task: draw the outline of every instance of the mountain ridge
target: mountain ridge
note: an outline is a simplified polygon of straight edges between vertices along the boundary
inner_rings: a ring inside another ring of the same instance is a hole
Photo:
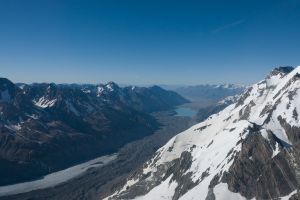
[[[154,117],[149,113],[161,110],[168,109],[189,101],[174,92],[163,90],[158,92],[150,88],[121,88],[112,82],[105,84],[101,96],[98,92],[99,85],[76,86],[72,85],[59,85],[52,83],[41,83],[16,85],[4,77],[0,82],[0,167],[1,185],[37,178],[45,174],[59,170],[79,162],[88,160],[106,154],[114,152],[126,143],[143,137],[150,134],[160,126]],[[86,93],[86,89],[90,89],[90,93]]]
[[[300,67],[293,69],[289,67],[281,67],[275,69],[263,80],[249,87],[236,103],[230,105],[220,112],[211,116],[206,120],[175,136],[164,146],[158,150],[154,156],[138,171],[129,177],[126,184],[118,189],[110,196],[104,199],[145,199],[165,199],[180,200],[203,199],[208,200],[221,199],[272,199],[276,198],[287,199],[299,199],[298,191],[300,180],[300,160],[299,149],[300,139],[299,134],[300,130],[298,114],[300,110],[300,97],[299,93],[300,85]]]
[[[186,98],[193,101],[198,101],[202,103],[213,104],[211,103],[216,103],[224,98],[228,96],[234,96],[234,95],[242,93],[247,87],[248,86],[233,84],[204,84],[200,85],[197,85],[181,87],[173,89],[176,92]]]

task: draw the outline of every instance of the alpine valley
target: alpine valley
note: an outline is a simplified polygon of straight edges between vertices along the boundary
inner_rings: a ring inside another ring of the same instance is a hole
[[[147,200],[158,200],[163,199],[178,200],[191,200],[266,199],[289,199],[293,200],[300,199],[299,189],[300,185],[300,125],[299,121],[300,103],[300,67],[277,67],[265,79],[251,86],[231,104],[217,114],[212,115],[202,122],[175,136],[156,152],[154,156],[128,177],[124,183],[119,185],[112,194],[103,199],[110,200],[128,199]]]
[[[120,86],[112,82],[98,85],[86,84],[55,84],[51,83],[15,84],[4,78],[0,79],[0,131],[0,178],[0,200],[48,199],[53,200],[69,199],[104,200],[199,200],[288,199],[295,200],[300,199],[300,125],[299,121],[300,103],[300,67],[277,67],[265,79],[249,87],[230,85],[213,85],[193,86],[176,89],[172,91],[163,89],[157,86],[148,87]],[[194,108],[205,102],[205,104],[197,108],[195,116],[176,116],[176,108]],[[190,94],[200,94],[192,98]]]
[[[63,169],[75,164],[92,159],[99,156],[113,153],[128,142],[142,138],[153,133],[160,125],[150,113],[163,110],[167,110],[175,106],[180,105],[189,101],[174,92],[164,90],[157,86],[147,88],[143,87],[126,87],[122,88],[113,82],[99,85],[73,85],[39,84],[15,84],[4,78],[0,78],[0,184],[5,185],[38,178],[49,173]]]

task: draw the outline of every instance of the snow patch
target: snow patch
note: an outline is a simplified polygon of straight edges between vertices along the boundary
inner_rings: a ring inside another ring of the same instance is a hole
[[[173,176],[170,176],[161,184],[157,187],[156,187],[149,192],[149,193],[144,196],[136,197],[135,200],[172,200],[173,195],[178,184],[174,181],[170,183],[169,183],[172,177]]]
[[[106,85],[106,87],[110,92],[114,91],[114,90],[111,84],[107,84],[109,85]]]
[[[278,143],[276,141],[275,148],[273,151],[272,158],[276,156],[280,151]]]
[[[238,193],[236,193],[229,191],[228,186],[226,183],[221,183],[217,185],[216,185],[214,189],[214,193],[217,200],[245,200],[246,198],[242,196]]]
[[[104,92],[104,88],[102,86],[98,86],[97,89],[97,97],[100,97],[103,92]]]
[[[42,97],[37,101],[34,100],[33,103],[37,106],[41,108],[53,107],[55,104],[57,100],[57,99],[48,100],[48,98],[47,100],[44,96]]]
[[[289,200],[293,195],[297,193],[297,190],[294,190],[294,191],[289,194],[289,195],[281,197],[280,199],[283,200]]]

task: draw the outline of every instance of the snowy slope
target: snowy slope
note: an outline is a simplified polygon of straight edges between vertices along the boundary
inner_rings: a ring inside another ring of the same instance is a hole
[[[275,69],[262,81],[250,87],[239,99],[236,103],[229,106],[219,113],[211,116],[203,122],[196,125],[172,138],[166,145],[159,149],[154,157],[144,165],[142,169],[129,177],[126,184],[118,189],[115,193],[105,199],[136,199],[140,200],[163,199],[179,199],[183,200],[202,199],[267,199],[283,197],[287,199],[296,194],[295,190],[299,188],[300,161],[299,151],[300,125],[298,115],[300,108],[300,68],[281,67]]]

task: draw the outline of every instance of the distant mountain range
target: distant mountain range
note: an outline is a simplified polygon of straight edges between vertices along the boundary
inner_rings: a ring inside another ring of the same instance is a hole
[[[165,90],[157,86],[149,87],[120,87],[112,81],[106,84],[92,85],[62,84],[58,85],[53,83],[15,84],[4,78],[0,78],[0,184],[4,185],[36,178],[43,175],[98,156],[114,152],[119,148],[130,141],[138,139],[150,134],[160,126],[150,113],[156,111],[167,110],[187,102],[187,100],[174,92]]]
[[[216,103],[211,104],[207,106],[200,108],[197,113],[195,117],[197,122],[201,122],[206,119],[211,115],[217,113],[221,111],[225,108],[231,104],[235,103],[239,98],[240,96],[240,94],[237,94],[233,96],[229,96],[221,100]]]
[[[232,95],[240,94],[244,91],[246,87],[241,85],[230,84],[226,84],[212,85],[206,84],[204,85],[200,85],[188,86],[173,88],[173,92],[174,91],[186,98],[192,101],[197,101],[205,103],[215,103],[229,96],[234,96]]]
[[[233,102],[217,114],[212,115],[202,122],[175,136],[155,153],[153,157],[140,168],[131,174],[123,184],[116,188],[114,193],[105,199],[112,200],[125,200],[129,199],[148,200],[154,199],[159,200],[190,200],[194,199],[205,200],[224,200],[231,199],[235,200],[250,199],[288,199],[293,200],[300,199],[300,145],[300,123],[299,119],[300,105],[300,67],[280,67],[275,69],[263,80],[251,86],[241,95],[236,98],[227,99],[223,102],[232,101]]]

